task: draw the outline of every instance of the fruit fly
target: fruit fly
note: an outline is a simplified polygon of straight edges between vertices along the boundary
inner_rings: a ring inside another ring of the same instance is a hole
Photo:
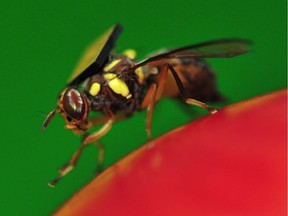
[[[159,52],[139,62],[135,61],[135,51],[129,50],[117,55],[112,52],[117,38],[122,30],[121,25],[115,25],[100,37],[86,52],[70,78],[65,89],[61,93],[58,99],[57,106],[54,110],[49,113],[41,128],[45,129],[55,114],[59,113],[64,119],[66,129],[71,129],[74,133],[83,135],[83,140],[81,145],[72,157],[59,171],[59,176],[49,184],[53,186],[64,176],[75,167],[82,152],[85,147],[92,143],[99,147],[98,158],[98,167],[102,167],[104,154],[104,148],[98,140],[108,132],[115,121],[128,117],[140,110],[147,109],[146,130],[149,139],[151,136],[151,130],[152,116],[155,104],[163,95],[172,97],[179,96],[185,103],[195,105],[203,108],[213,114],[217,110],[200,101],[205,100],[214,100],[220,97],[216,89],[214,73],[202,58],[227,58],[246,53],[249,49],[250,42],[242,39],[228,39],[212,41]],[[103,122],[103,124],[100,129],[90,135],[88,131],[92,126]],[[102,112],[103,117],[97,119],[89,118],[89,112]]]

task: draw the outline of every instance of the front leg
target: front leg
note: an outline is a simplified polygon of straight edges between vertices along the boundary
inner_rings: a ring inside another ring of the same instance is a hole
[[[100,166],[102,166],[104,157],[104,149],[103,147],[97,140],[106,134],[111,128],[113,123],[113,119],[109,119],[99,130],[90,135],[84,137],[83,141],[81,145],[77,151],[76,151],[72,157],[59,171],[59,176],[55,179],[49,183],[49,186],[54,187],[56,183],[57,183],[68,173],[76,166],[82,152],[85,147],[89,144],[93,143],[99,148],[98,157],[98,171]]]

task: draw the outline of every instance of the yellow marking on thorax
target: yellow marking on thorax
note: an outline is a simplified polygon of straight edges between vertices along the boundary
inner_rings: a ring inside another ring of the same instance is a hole
[[[108,80],[108,81],[113,79],[116,78],[116,74],[112,73],[105,73],[104,76],[105,79]]]
[[[106,72],[108,72],[110,70],[115,66],[121,61],[121,59],[117,59],[113,61],[109,64],[105,66],[103,70]]]
[[[128,99],[131,98],[132,95],[131,95],[128,87],[126,83],[122,80],[117,77],[116,74],[110,73],[105,73],[104,76],[107,81],[108,81],[108,85],[112,90],[114,92],[117,94],[119,94]]]
[[[91,85],[91,87],[89,91],[90,95],[95,96],[99,93],[101,87],[99,83],[95,82]]]
[[[140,67],[136,69],[135,72],[135,73],[138,77],[138,81],[141,85],[143,83],[144,79],[144,75],[142,67]]]
[[[128,49],[124,51],[123,54],[124,55],[131,59],[135,59],[135,58],[137,54],[135,50],[131,49]]]

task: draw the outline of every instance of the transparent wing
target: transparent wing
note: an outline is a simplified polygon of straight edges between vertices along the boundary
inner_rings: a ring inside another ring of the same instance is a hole
[[[68,84],[69,86],[78,84],[85,80],[87,78],[91,76],[101,70],[109,56],[109,55],[113,48],[118,37],[122,30],[122,27],[119,25],[115,25],[112,27],[93,43],[92,44],[84,53],[83,57],[80,59],[79,63],[71,75],[71,76],[68,80]]]
[[[130,69],[131,71],[148,63],[159,60],[163,59],[180,58],[227,58],[246,53],[250,51],[251,42],[247,40],[241,39],[221,39],[223,40],[218,40],[187,46],[171,50],[148,58],[138,63],[132,68]]]

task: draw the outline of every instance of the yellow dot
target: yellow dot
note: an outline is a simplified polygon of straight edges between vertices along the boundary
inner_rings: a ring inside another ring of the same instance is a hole
[[[121,59],[117,59],[111,62],[111,63],[106,66],[105,66],[103,70],[106,72],[107,72],[113,68],[115,66],[121,61]]]
[[[144,79],[144,74],[142,68],[143,67],[140,67],[136,69],[135,72],[138,77],[138,81],[141,85],[143,83]]]
[[[112,73],[106,73],[105,72],[104,77],[106,80],[111,80],[115,78],[116,78],[116,74]]]
[[[127,97],[129,94],[129,89],[125,82],[118,78],[115,78],[110,81],[109,82],[108,84],[111,89],[117,94],[121,94],[123,97]]]
[[[95,82],[94,82],[91,87],[89,91],[90,95],[95,96],[99,93],[101,87],[99,83]]]
[[[121,94],[123,97],[127,97],[127,95],[129,100],[129,94],[130,92],[128,87],[126,83],[122,80],[118,78],[116,74],[112,73],[106,73],[105,72],[104,77],[108,82],[108,86],[117,94]]]
[[[135,59],[136,55],[137,54],[135,50],[131,49],[128,49],[124,51],[123,54],[124,55],[131,59]]]

